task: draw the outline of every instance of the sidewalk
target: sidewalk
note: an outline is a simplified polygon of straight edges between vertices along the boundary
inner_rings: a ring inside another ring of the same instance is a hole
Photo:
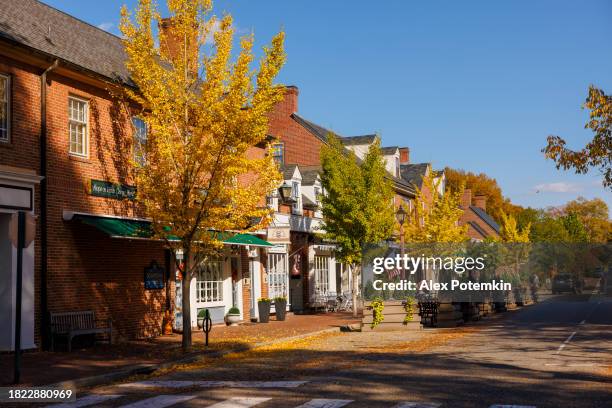
[[[73,352],[27,352],[22,355],[22,385],[42,385],[108,374],[127,369],[165,363],[183,357],[181,350],[181,334],[174,334],[147,340],[135,341],[116,345],[98,344],[94,347],[73,348]],[[354,319],[350,313],[330,313],[313,315],[288,315],[286,321],[282,322],[271,320],[268,324],[246,323],[237,327],[215,326],[210,333],[208,350],[204,346],[204,337],[202,331],[193,332],[194,352],[211,352],[224,350],[245,349],[259,343],[274,341],[280,339],[303,335],[357,323],[361,319]],[[0,359],[0,385],[7,385],[12,382],[13,354],[1,354]]]

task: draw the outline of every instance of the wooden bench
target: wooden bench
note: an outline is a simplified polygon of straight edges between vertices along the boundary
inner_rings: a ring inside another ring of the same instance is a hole
[[[71,351],[72,338],[82,335],[108,333],[108,341],[110,345],[112,341],[112,320],[108,319],[107,327],[101,327],[97,326],[94,311],[76,311],[74,312],[50,313],[51,350],[54,350],[55,337],[65,337],[68,341],[68,351]]]

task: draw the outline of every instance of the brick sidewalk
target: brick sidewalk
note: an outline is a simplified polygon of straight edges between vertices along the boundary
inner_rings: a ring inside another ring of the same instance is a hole
[[[40,385],[104,374],[138,365],[157,364],[173,360],[182,356],[180,349],[182,335],[174,334],[150,339],[114,345],[98,344],[94,347],[73,348],[73,352],[28,352],[23,354],[22,365],[22,384],[27,385]],[[209,351],[249,347],[254,344],[289,337],[297,336],[332,328],[356,323],[361,321],[352,317],[350,313],[332,313],[328,314],[304,315],[288,315],[286,321],[278,322],[271,320],[269,324],[246,323],[237,327],[215,326],[210,335],[210,344]],[[13,354],[1,354],[0,359],[0,385],[7,385],[12,382]],[[194,350],[205,352],[203,332],[199,331],[193,334]]]

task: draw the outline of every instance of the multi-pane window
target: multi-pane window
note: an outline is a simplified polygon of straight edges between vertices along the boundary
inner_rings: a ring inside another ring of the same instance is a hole
[[[87,101],[73,97],[69,97],[69,153],[80,156],[88,157],[88,105]]]
[[[287,267],[287,254],[270,253],[268,256],[268,279],[269,291],[268,295],[270,298],[281,297],[288,298],[288,283],[289,277]]]
[[[0,74],[0,142],[9,142],[10,120],[10,77]]]
[[[146,155],[147,133],[147,127],[146,122],[142,119],[138,117],[133,117],[132,121],[134,132],[134,157],[135,161],[141,165],[145,165]]]
[[[292,208],[292,213],[297,214],[301,214],[302,212],[302,202],[300,188],[300,183],[296,181],[292,181],[292,193],[291,197],[293,201]]]
[[[314,256],[314,273],[315,283],[314,287],[316,296],[327,295],[329,291],[329,280],[330,258],[329,256]]]
[[[219,259],[211,259],[201,263],[197,269],[196,280],[196,298],[197,302],[215,302],[223,300],[223,276],[222,261]]]
[[[282,165],[284,162],[284,144],[282,143],[273,143],[271,147],[271,153],[274,160],[277,164]]]

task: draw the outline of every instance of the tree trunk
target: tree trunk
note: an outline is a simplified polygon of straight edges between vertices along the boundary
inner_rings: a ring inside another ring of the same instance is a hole
[[[182,349],[185,353],[190,351],[192,346],[192,340],[190,300],[191,275],[190,270],[190,251],[184,251],[184,255],[182,277],[183,275],[182,284],[182,318],[183,324],[182,345]]]
[[[359,268],[355,265],[350,265],[350,268],[352,280],[352,308],[353,316],[357,318],[358,312],[357,297],[359,289],[358,275]]]

